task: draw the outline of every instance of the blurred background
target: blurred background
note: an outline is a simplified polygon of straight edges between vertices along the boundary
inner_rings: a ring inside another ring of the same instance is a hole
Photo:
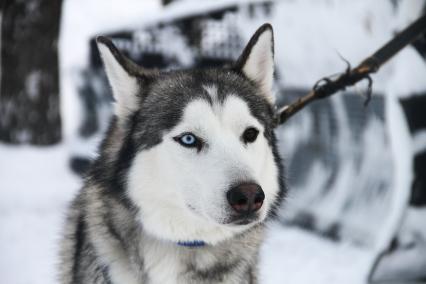
[[[58,241],[67,205],[82,184],[82,177],[89,166],[111,115],[111,95],[94,40],[97,35],[108,35],[124,53],[145,67],[167,69],[218,66],[233,62],[257,27],[269,21],[275,30],[276,91],[278,106],[287,104],[307,93],[320,78],[345,71],[345,59],[355,66],[426,11],[426,0],[283,0],[279,1],[205,0],[3,0],[0,12],[0,253],[0,283],[55,283]],[[366,84],[360,84],[323,101],[315,102],[277,129],[280,151],[285,161],[290,191],[277,222],[271,225],[261,255],[262,283],[426,283],[426,33],[384,66],[373,78],[373,96],[369,105],[364,107]]]

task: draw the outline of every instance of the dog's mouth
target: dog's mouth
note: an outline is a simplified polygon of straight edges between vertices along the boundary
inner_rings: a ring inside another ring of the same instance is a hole
[[[259,212],[250,212],[252,213],[234,214],[230,214],[230,216],[219,221],[220,224],[228,225],[241,226],[248,225],[254,223],[259,222],[261,218]],[[189,204],[186,204],[188,209],[189,209],[194,213],[198,215],[200,215],[198,211],[195,207]]]
[[[255,213],[251,213],[249,214],[248,214],[232,216],[229,221],[228,224],[235,225],[239,226],[246,225],[259,221],[259,215]]]

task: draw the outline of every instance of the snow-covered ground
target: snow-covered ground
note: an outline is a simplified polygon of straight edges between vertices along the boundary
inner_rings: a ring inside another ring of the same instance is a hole
[[[69,153],[64,145],[46,148],[20,147],[12,147],[1,145],[0,150],[0,273],[2,276],[0,282],[7,284],[54,283],[55,265],[57,250],[57,242],[66,206],[80,185],[79,179],[71,174],[68,168],[67,161]]]
[[[64,125],[64,142],[55,147],[41,148],[27,146],[13,147],[0,144],[0,283],[11,284],[55,284],[55,267],[57,260],[57,243],[66,206],[81,185],[81,180],[70,172],[68,163],[70,154],[76,147],[75,134],[78,122],[75,118],[79,116],[79,108],[75,87],[75,72],[86,65],[88,53],[87,39],[95,35],[127,28],[136,28],[147,22],[154,21],[159,17],[171,17],[188,12],[179,6],[174,13],[161,15],[159,1],[121,0],[65,0],[60,39],[61,103]],[[417,4],[410,0],[403,1],[402,8],[395,15],[388,0],[366,1],[327,1],[330,6],[324,7],[316,1],[286,1],[277,12],[278,16],[271,20],[276,26],[276,48],[285,51],[277,53],[277,60],[285,72],[285,83],[294,86],[305,86],[313,83],[320,77],[340,71],[344,67],[336,51],[355,64],[392,36],[393,28],[406,25],[416,14]],[[261,256],[262,283],[272,284],[353,283],[364,283],[372,261],[371,251],[345,243],[336,243],[297,229],[274,224],[270,228]],[[407,49],[377,75],[376,86],[380,90],[392,89],[394,94],[403,95],[409,91],[425,89],[426,80],[420,79],[426,74],[425,68],[412,49]],[[195,5],[196,10],[230,2],[222,0]],[[257,23],[247,27],[247,37],[256,29]],[[369,34],[360,32],[361,26],[368,26]],[[345,25],[349,30],[343,31],[338,25]],[[355,46],[356,41],[363,42],[362,46]],[[405,87],[397,83],[406,82]],[[311,35],[307,40],[306,33]]]

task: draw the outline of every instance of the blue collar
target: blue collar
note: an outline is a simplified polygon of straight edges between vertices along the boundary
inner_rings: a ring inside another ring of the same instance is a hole
[[[187,247],[191,248],[202,247],[206,245],[204,241],[199,240],[196,240],[192,241],[179,241],[177,244],[180,246]]]

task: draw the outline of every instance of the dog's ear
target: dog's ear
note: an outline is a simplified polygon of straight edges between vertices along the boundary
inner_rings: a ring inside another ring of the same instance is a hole
[[[115,102],[115,114],[119,117],[125,117],[130,113],[137,109],[138,105],[138,96],[139,88],[137,76],[141,72],[141,68],[124,56],[119,51],[110,39],[101,36],[96,39],[99,52],[103,61],[108,80],[111,86]]]
[[[266,23],[259,28],[252,37],[239,58],[236,63],[236,68],[251,80],[255,82],[260,88],[262,93],[272,105],[276,101],[272,91],[274,71],[274,48],[273,29],[270,24]]]

